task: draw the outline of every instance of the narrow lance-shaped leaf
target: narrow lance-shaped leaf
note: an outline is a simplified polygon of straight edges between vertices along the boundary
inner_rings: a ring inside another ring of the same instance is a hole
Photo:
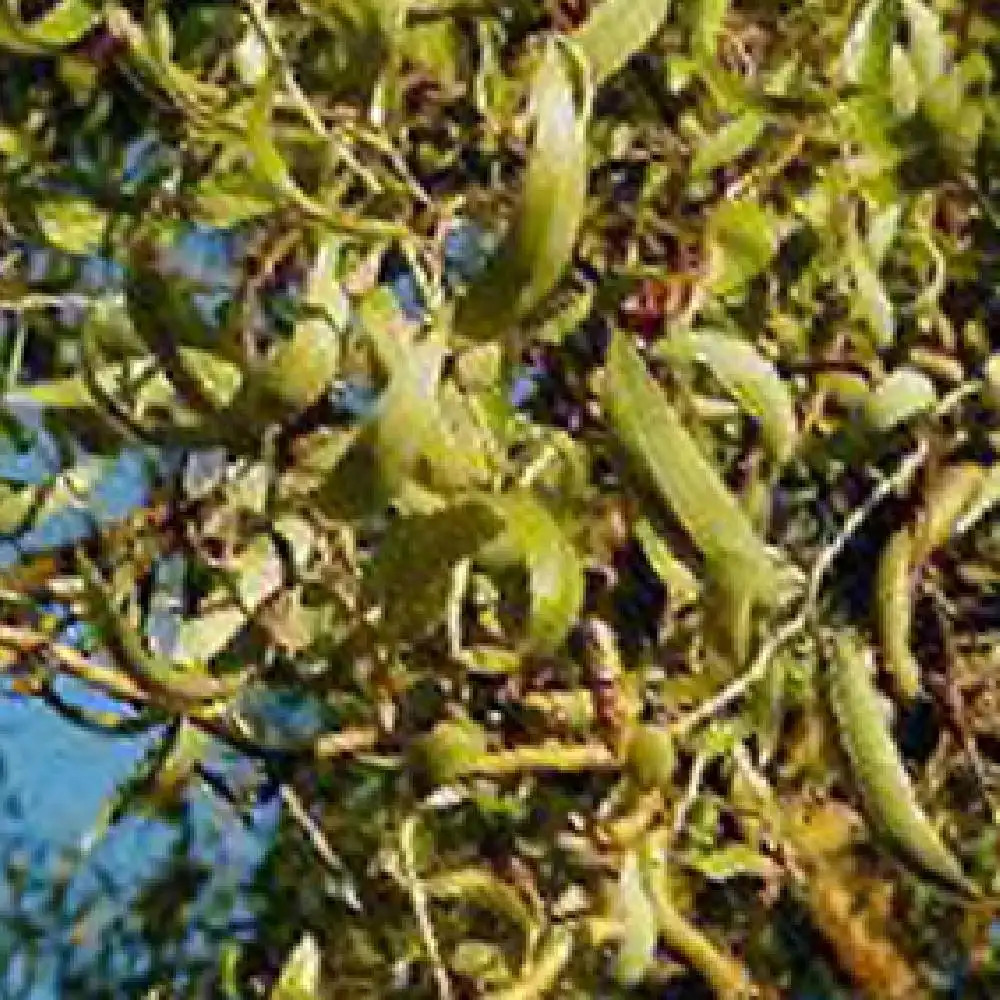
[[[880,559],[876,582],[876,615],[886,668],[893,677],[900,692],[906,698],[914,698],[920,687],[919,665],[909,645],[913,613],[913,580],[931,554],[961,532],[966,515],[978,502],[984,491],[985,473],[982,467],[973,463],[961,463],[945,469],[925,498],[915,526],[901,528],[889,540]]]
[[[640,51],[647,45],[670,10],[671,0],[603,0],[591,12],[587,19],[575,33],[573,39],[589,65],[593,83],[596,88],[624,66],[631,56]]]
[[[852,774],[873,825],[922,870],[967,895],[978,896],[978,890],[965,875],[960,864],[944,843],[919,804],[902,759],[892,739],[878,691],[875,686],[870,651],[853,631],[842,629],[830,637],[830,648],[827,658],[829,699]]]
[[[299,184],[287,159],[275,140],[271,112],[273,92],[276,80],[263,85],[249,109],[245,121],[225,123],[217,128],[219,141],[240,143],[247,152],[251,176],[266,188],[311,219],[321,222],[331,231],[395,237],[409,235],[406,229],[394,223],[350,214],[327,204],[306,192]]]
[[[610,423],[628,452],[650,477],[668,507],[706,558],[711,573],[722,583],[753,596],[755,600],[769,604],[778,603],[782,596],[775,582],[775,561],[755,532],[740,505],[689,435],[673,407],[650,377],[640,356],[620,331],[612,341],[607,363],[604,400]]]
[[[919,665],[910,648],[910,635],[912,623],[912,581],[914,573],[912,535],[909,527],[903,527],[891,537],[880,558],[876,581],[876,612],[886,669],[892,676],[901,694],[908,699],[914,697],[919,690],[920,680]]]
[[[923,563],[934,550],[946,544],[953,534],[962,516],[975,500],[983,486],[984,470],[982,466],[968,461],[952,465],[943,471],[927,494],[914,533],[914,558],[917,563]]]
[[[721,384],[732,394],[743,410],[760,422],[764,442],[773,460],[779,464],[786,462],[795,449],[798,431],[794,406],[788,384],[769,361],[762,357],[752,345],[738,338],[711,331],[678,334],[665,342],[658,352],[663,356],[687,362],[701,362],[709,368]]]
[[[618,950],[615,973],[617,980],[624,985],[633,986],[641,982],[653,962],[658,936],[658,929],[655,909],[646,893],[644,879],[634,852],[626,858],[619,877],[614,908],[615,914],[622,924],[622,937]]]
[[[495,257],[459,304],[455,321],[458,331],[479,337],[502,336],[508,327],[532,311],[556,285],[572,255],[585,204],[587,177],[586,132],[589,107],[578,107],[567,56],[557,45],[550,45],[532,83],[531,96],[535,125],[521,205],[511,228]]]
[[[850,32],[842,54],[842,73],[846,82],[878,90],[884,94],[888,88],[892,45],[900,9],[899,0],[869,0],[857,16]]]
[[[671,600],[679,606],[695,603],[699,593],[699,583],[697,577],[671,549],[667,543],[658,533],[648,518],[641,518],[636,524],[633,530],[635,538],[660,581],[667,587]]]
[[[763,133],[767,123],[765,118],[759,111],[752,109],[720,127],[717,131],[700,142],[691,162],[691,174],[697,177],[702,177],[721,166],[730,164],[754,146]]]
[[[918,0],[903,0],[903,7],[908,24],[910,37],[910,56],[921,86],[924,90],[937,81],[945,73],[947,52],[938,16],[931,8]]]
[[[892,345],[895,334],[895,310],[876,268],[859,236],[853,233],[846,248],[846,258],[852,285],[852,305],[855,315],[867,325],[873,346],[877,349],[886,349]]]
[[[700,65],[707,66],[716,61],[719,37],[724,29],[729,6],[729,0],[692,0],[682,5],[681,14],[689,33],[691,54]]]
[[[1000,465],[995,465],[988,470],[984,472],[981,485],[975,496],[968,504],[954,526],[954,533],[957,537],[972,529],[978,521],[990,512],[1000,501]]]
[[[139,77],[165,94],[185,113],[199,119],[209,110],[215,109],[226,98],[224,89],[208,84],[180,67],[171,57],[172,35],[168,17],[161,5],[147,4],[145,23],[140,26],[125,7],[118,5],[112,6],[106,15],[106,25],[111,36],[124,43],[130,68]]]
[[[171,724],[161,736],[153,739],[129,775],[118,783],[113,793],[103,802],[96,819],[84,838],[84,842],[91,850],[104,839],[112,827],[127,816],[142,815],[153,815],[173,805],[209,748],[209,736],[181,717]]]

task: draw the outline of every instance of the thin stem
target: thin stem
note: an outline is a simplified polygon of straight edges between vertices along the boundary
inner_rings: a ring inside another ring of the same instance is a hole
[[[443,1000],[451,1000],[452,994],[449,977],[443,962],[429,913],[427,895],[416,869],[414,840],[417,816],[411,815],[403,822],[400,839],[403,874],[411,898],[421,935],[433,972],[439,996]]]
[[[378,194],[382,192],[382,186],[372,172],[358,161],[346,144],[328,131],[315,107],[302,89],[265,15],[266,4],[260,0],[249,0],[244,5],[255,30],[263,42],[271,58],[280,69],[284,85],[289,95],[307,123],[365,183],[373,193]]]

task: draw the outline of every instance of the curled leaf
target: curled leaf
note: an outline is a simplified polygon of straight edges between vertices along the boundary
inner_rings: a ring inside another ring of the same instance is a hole
[[[769,361],[762,357],[753,345],[735,337],[711,331],[700,331],[679,334],[669,339],[660,350],[661,355],[689,363],[696,362],[705,364],[746,413],[759,421],[764,442],[775,464],[781,465],[790,458],[796,446],[798,431],[795,409],[788,384]]]
[[[491,503],[494,511],[503,518],[504,531],[481,552],[479,558],[487,566],[522,566],[527,570],[530,595],[528,626],[528,644],[535,651],[554,652],[564,642],[582,606],[584,591],[583,567],[574,547],[546,507],[527,490],[492,498]]]
[[[643,867],[647,889],[654,908],[659,935],[668,947],[679,954],[697,970],[712,987],[720,1000],[745,1000],[756,993],[745,970],[734,958],[719,949],[709,938],[679,911],[672,900],[668,881],[662,865],[650,858],[643,857]]]
[[[425,879],[424,888],[429,898],[441,900],[460,900],[512,920],[530,940],[536,920],[521,896],[512,886],[485,868],[466,868],[439,874]]]
[[[944,843],[919,804],[902,759],[892,739],[874,680],[870,651],[853,631],[842,629],[831,637],[828,658],[828,690],[830,702],[852,774],[873,825],[922,870],[966,895],[977,896],[980,891],[965,875],[960,864]]]
[[[92,28],[99,16],[96,6],[91,0],[62,0],[47,9],[42,15],[29,22],[22,19],[16,12],[17,3],[7,2],[0,6],[0,48],[26,55],[42,55],[75,44]]]
[[[523,974],[519,982],[507,988],[484,994],[484,1000],[538,1000],[548,994],[556,984],[560,975],[569,962],[573,952],[574,939],[571,930],[558,925],[550,933],[539,949],[532,963]]]

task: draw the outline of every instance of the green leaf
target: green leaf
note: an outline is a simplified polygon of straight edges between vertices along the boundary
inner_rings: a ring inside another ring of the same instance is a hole
[[[270,189],[247,175],[245,170],[235,170],[228,173],[208,176],[188,190],[188,196],[191,200],[193,218],[206,225],[220,227],[230,227],[268,214],[275,210],[275,199]]]
[[[438,900],[461,900],[495,915],[508,919],[521,929],[530,940],[536,924],[535,918],[522,897],[513,886],[502,880],[486,868],[470,867],[438,874],[424,879],[424,888],[430,898]]]
[[[874,266],[879,267],[884,263],[888,253],[896,239],[899,232],[899,226],[902,216],[902,204],[896,203],[888,206],[874,217],[869,228],[866,244],[867,251]]]
[[[895,317],[892,303],[875,267],[860,240],[856,238],[849,241],[847,255],[853,288],[853,311],[857,318],[864,321],[870,334],[873,345],[878,349],[885,349],[891,346],[895,339]]]
[[[458,82],[461,52],[461,37],[456,24],[448,20],[415,25],[407,29],[399,48],[407,60],[429,73],[432,78],[445,86],[453,86]]]
[[[672,600],[681,605],[689,604],[696,601],[699,593],[699,581],[693,572],[672,552],[667,543],[658,533],[648,518],[641,518],[635,525],[633,532],[653,570],[661,581],[668,589]]]
[[[83,198],[67,196],[36,201],[33,207],[40,230],[47,242],[58,249],[68,253],[81,255],[97,250],[102,241],[108,220],[106,214],[91,202]]]
[[[931,379],[919,370],[907,367],[902,367],[893,371],[877,389],[870,393],[865,401],[864,414],[869,424],[879,433],[885,433],[925,412],[932,410],[938,403],[937,392]]]
[[[890,90],[893,107],[897,114],[904,118],[912,116],[916,112],[920,98],[920,84],[912,61],[901,45],[893,45],[891,60],[891,85]]]
[[[598,87],[620,70],[633,55],[645,48],[669,13],[672,0],[602,0],[591,12],[586,20],[571,37],[589,65],[594,86]]]
[[[794,404],[789,387],[772,364],[760,355],[752,345],[736,337],[711,331],[680,332],[665,340],[658,350],[661,357],[687,364],[698,363],[706,365],[721,384],[733,397],[744,411],[759,421],[765,446],[776,464],[781,465],[788,461],[796,447],[798,430]]]
[[[673,786],[673,777],[676,765],[676,754],[672,736],[666,727],[653,724],[638,724],[632,729],[627,738],[626,748],[627,762],[630,772],[640,788],[647,789],[659,788],[667,797]]]
[[[457,307],[455,322],[457,331],[478,337],[502,337],[510,326],[534,310],[557,284],[571,258],[585,205],[587,178],[586,129],[590,106],[578,108],[566,56],[558,46],[550,45],[534,79],[530,93],[535,128],[519,211],[500,249]]]
[[[91,29],[98,19],[98,13],[92,0],[63,0],[48,9],[39,17],[29,22],[24,21],[17,13],[17,0],[6,0],[5,5],[0,5],[0,46],[25,55],[42,54],[72,45],[80,40]]]
[[[282,196],[303,208],[311,215],[323,215],[323,209],[311,200],[298,186],[285,159],[274,141],[270,118],[272,94],[270,85],[260,89],[247,115],[246,130],[246,146],[250,156],[251,176],[258,182],[273,191],[275,195]]]
[[[723,201],[714,211],[709,220],[707,236],[710,250],[710,288],[718,294],[725,295],[741,289],[766,268],[777,251],[777,223],[771,214],[753,200]]]
[[[939,20],[935,12],[919,0],[903,0],[903,7],[909,27],[910,43],[910,58],[923,91],[935,83],[944,75],[946,68],[947,51]]]
[[[365,571],[364,584],[367,604],[382,609],[377,627],[380,639],[391,644],[419,639],[443,620],[452,584],[452,573],[459,560],[476,552],[503,529],[503,520],[483,502],[472,500],[452,505],[432,514],[407,516],[393,520],[379,544],[377,553]]]
[[[277,982],[270,995],[270,1000],[320,1000],[321,958],[318,945],[314,936],[307,932],[301,938],[283,965]]]
[[[233,54],[233,62],[240,79],[246,86],[253,87],[259,85],[263,80],[268,70],[268,55],[266,45],[259,31],[252,25],[247,28],[237,45]]]
[[[9,536],[23,530],[26,526],[25,522],[34,509],[39,499],[39,488],[29,486],[15,487],[5,483],[0,483],[0,535]]]
[[[763,603],[777,604],[783,596],[775,583],[775,561],[755,533],[743,509],[690,437],[670,403],[648,374],[642,360],[623,333],[616,332],[609,352],[604,390],[604,402],[608,418],[619,439],[635,461],[648,474],[666,504],[705,557],[712,575],[734,592],[742,592]]]
[[[916,568],[913,562],[913,538],[909,527],[903,527],[892,535],[881,555],[876,576],[875,607],[886,670],[893,677],[896,687],[902,696],[908,699],[915,697],[920,688],[920,667],[910,648],[912,620],[913,578]]]
[[[21,157],[25,155],[28,147],[19,131],[2,125],[0,125],[0,155],[15,157]]]
[[[645,890],[644,879],[637,858],[634,853],[627,856],[622,866],[614,899],[613,912],[622,925],[622,936],[616,958],[615,976],[618,982],[626,986],[634,986],[641,982],[653,963],[659,932],[655,910]]]
[[[556,651],[564,642],[580,611],[584,594],[583,567],[572,544],[546,507],[529,491],[522,491],[491,498],[492,509],[503,519],[504,529],[501,535],[480,553],[480,560],[487,566],[523,566],[527,570],[530,593],[530,605],[528,625],[528,644],[533,651],[549,653]]]
[[[187,376],[196,382],[201,398],[208,401],[214,409],[221,411],[229,407],[233,402],[244,380],[243,373],[237,365],[208,350],[181,344],[176,349],[176,356]]]
[[[732,163],[754,146],[764,132],[766,125],[766,119],[759,111],[751,109],[724,125],[713,134],[700,141],[691,163],[691,172],[694,177],[703,177],[718,167]]]
[[[235,560],[227,572],[230,584],[211,596],[208,609],[199,616],[187,618],[182,622],[173,654],[173,660],[208,663],[226,649],[261,605],[279,591],[283,580],[283,565],[281,557],[270,537],[263,535],[253,540]]]
[[[870,651],[853,631],[841,630],[831,636],[828,658],[829,698],[854,779],[861,794],[870,818],[877,829],[925,872],[936,877],[964,894],[975,896],[980,892],[966,877],[959,863],[946,846],[920,806],[903,761],[892,739],[875,683]]]
[[[889,85],[891,56],[896,26],[900,13],[898,0],[868,0],[856,18],[842,52],[842,72],[846,82],[885,93]]]
[[[761,854],[756,850],[744,844],[731,844],[706,853],[691,853],[684,856],[684,863],[713,881],[723,881],[734,878],[753,876],[761,878],[772,877],[780,871],[779,866],[771,859]]]
[[[293,417],[314,404],[328,387],[337,371],[342,349],[342,336],[347,324],[348,303],[341,281],[343,243],[339,237],[331,237],[322,246],[310,271],[303,297],[303,308],[312,314],[297,322],[290,338],[281,342],[268,362],[250,370],[244,395],[233,404],[236,418],[277,421]]]
[[[683,21],[689,32],[691,53],[697,62],[704,66],[715,64],[717,59],[718,41],[725,27],[725,21],[730,5],[729,0],[694,0],[684,4],[682,10]]]
[[[400,483],[420,470],[433,488],[448,491],[467,487],[483,480],[488,470],[487,458],[480,450],[471,451],[458,446],[439,405],[439,389],[445,350],[440,337],[435,334],[418,343],[413,343],[413,331],[402,317],[391,292],[383,288],[367,297],[360,309],[359,324],[372,343],[379,363],[389,377],[389,384],[379,399],[366,439],[374,448],[382,476],[391,489],[397,489]]]

